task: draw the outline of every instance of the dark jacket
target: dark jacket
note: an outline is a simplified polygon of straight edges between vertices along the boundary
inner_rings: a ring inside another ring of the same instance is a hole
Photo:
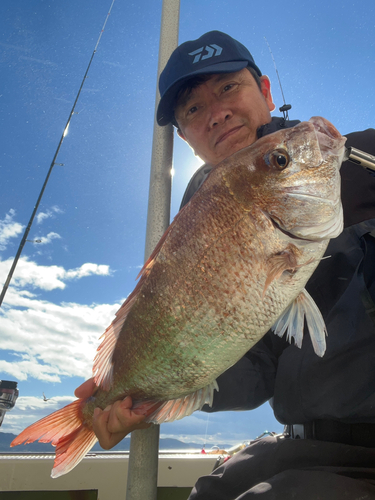
[[[331,257],[321,261],[306,287],[322,312],[327,328],[327,350],[323,358],[319,358],[313,351],[309,335],[305,332],[302,350],[269,332],[236,364],[218,378],[219,392],[215,394],[213,408],[204,407],[205,411],[253,409],[270,399],[276,418],[283,424],[301,423],[320,418],[337,419],[347,422],[375,422],[375,212],[375,176],[349,161],[343,163],[341,170],[342,184],[342,200],[344,212],[344,231],[339,237],[331,241],[326,252]],[[347,144],[375,155],[375,129],[347,134]],[[195,175],[189,185],[183,199],[185,205],[208,174],[211,168],[204,165]],[[280,125],[293,126],[299,122],[286,122],[275,117],[271,123],[260,130],[261,136],[279,129]]]

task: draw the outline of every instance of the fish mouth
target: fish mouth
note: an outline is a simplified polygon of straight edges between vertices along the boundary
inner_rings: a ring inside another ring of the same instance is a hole
[[[342,137],[338,130],[334,127],[332,123],[322,117],[314,116],[316,117],[312,117],[309,121],[315,126],[316,132],[322,133],[334,139],[339,139]]]
[[[309,121],[314,127],[323,161],[330,155],[335,155],[343,158],[345,151],[345,146],[346,138],[342,136],[332,123],[322,117],[312,117]]]

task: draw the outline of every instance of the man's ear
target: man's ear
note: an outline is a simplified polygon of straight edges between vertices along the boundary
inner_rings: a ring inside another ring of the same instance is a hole
[[[186,137],[184,135],[180,129],[181,128],[177,128],[177,133],[179,137],[185,141],[187,141]]]
[[[269,109],[269,111],[273,111],[276,107],[273,101],[272,95],[271,92],[271,84],[269,79],[267,75],[263,75],[260,77],[261,85],[261,91],[265,99]]]

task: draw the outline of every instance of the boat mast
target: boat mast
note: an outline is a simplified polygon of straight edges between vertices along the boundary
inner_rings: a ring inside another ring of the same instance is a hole
[[[157,84],[156,95],[155,114],[149,192],[148,211],[146,233],[145,256],[146,261],[168,226],[170,221],[171,187],[172,183],[173,135],[173,128],[172,124],[162,127],[158,126],[156,122],[156,111],[160,98]],[[132,432],[131,437],[126,500],[157,500],[157,493],[158,458],[159,436],[159,424],[146,429]],[[180,0],[163,0],[160,37],[157,81],[171,54],[178,44],[178,35]]]

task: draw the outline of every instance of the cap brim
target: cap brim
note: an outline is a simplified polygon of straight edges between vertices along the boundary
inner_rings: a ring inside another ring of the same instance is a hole
[[[233,61],[231,62],[224,62],[210,65],[188,74],[172,83],[170,87],[166,91],[162,97],[158,105],[156,119],[157,117],[157,122],[160,126],[164,126],[172,121],[174,114],[174,107],[175,99],[179,91],[186,81],[195,76],[203,74],[215,74],[236,72],[241,70],[249,65],[249,61]]]

